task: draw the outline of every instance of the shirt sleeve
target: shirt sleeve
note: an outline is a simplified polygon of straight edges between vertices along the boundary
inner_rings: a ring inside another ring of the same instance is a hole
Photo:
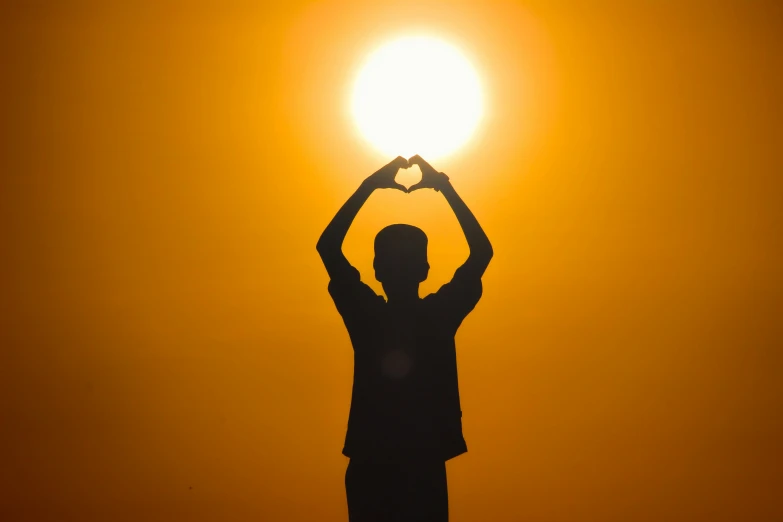
[[[445,322],[446,326],[455,334],[464,319],[474,308],[482,296],[483,288],[480,275],[476,274],[463,265],[458,269],[450,282],[443,285],[434,295],[439,314]]]
[[[328,289],[337,309],[347,326],[354,322],[374,308],[383,298],[375,293],[369,286],[361,281],[360,274],[356,268],[349,265],[340,273],[335,275],[329,282]]]

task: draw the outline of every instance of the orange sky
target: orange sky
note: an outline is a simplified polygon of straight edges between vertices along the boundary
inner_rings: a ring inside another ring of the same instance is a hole
[[[123,7],[76,1],[4,5],[0,19],[0,174],[2,296],[0,305],[0,519],[19,521],[346,521],[343,482],[347,459],[340,454],[350,399],[352,355],[348,337],[326,291],[327,278],[314,244],[332,215],[362,179],[391,158],[380,157],[358,138],[346,113],[350,81],[366,52],[402,31],[414,29],[440,35],[464,47],[487,85],[488,113],[476,139],[460,153],[434,166],[447,172],[492,239],[496,255],[484,279],[484,297],[456,336],[467,454],[447,463],[453,522],[769,521],[783,518],[783,286],[782,15],[778,2],[405,2],[234,3],[201,0],[175,3],[146,1]],[[401,221],[419,225],[429,234],[431,271],[424,294],[443,284],[468,253],[455,219],[436,192],[407,194],[374,194],[347,238],[345,251],[372,286],[372,237],[383,225]]]

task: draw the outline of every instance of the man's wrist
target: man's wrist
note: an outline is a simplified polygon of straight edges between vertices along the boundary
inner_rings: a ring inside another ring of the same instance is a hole
[[[444,173],[439,173],[438,180],[434,187],[436,191],[442,191],[440,190],[451,188],[451,184],[448,176]]]

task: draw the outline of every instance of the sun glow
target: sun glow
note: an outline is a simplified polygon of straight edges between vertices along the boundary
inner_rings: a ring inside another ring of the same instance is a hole
[[[418,153],[427,159],[437,159],[452,153],[467,142],[473,134],[483,114],[483,102],[480,82],[476,71],[458,49],[436,38],[420,36],[401,38],[386,44],[369,56],[354,84],[351,109],[357,125],[364,138],[386,156],[410,156]]]

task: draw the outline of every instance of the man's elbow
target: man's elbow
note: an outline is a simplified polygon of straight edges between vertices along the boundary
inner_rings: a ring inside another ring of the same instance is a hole
[[[490,249],[483,258],[482,263],[485,269],[488,267],[492,259],[493,255],[493,253],[491,249]]]
[[[325,260],[332,258],[339,255],[340,249],[332,246],[326,243],[319,241],[316,245],[316,249],[321,258]]]
[[[481,253],[482,257],[486,260],[487,264],[491,260],[494,254],[493,248],[490,242],[488,240],[486,244],[481,250]]]
[[[322,255],[329,252],[330,248],[328,242],[322,236],[318,241],[316,245],[316,249],[318,253]]]
[[[316,249],[320,258],[321,258],[322,262],[326,263],[334,256],[330,255],[330,254],[329,250],[320,245],[316,245]]]
[[[480,275],[484,272],[490,263],[493,256],[493,249],[488,243],[486,246],[479,249],[472,250],[466,263],[466,265],[472,266]]]

